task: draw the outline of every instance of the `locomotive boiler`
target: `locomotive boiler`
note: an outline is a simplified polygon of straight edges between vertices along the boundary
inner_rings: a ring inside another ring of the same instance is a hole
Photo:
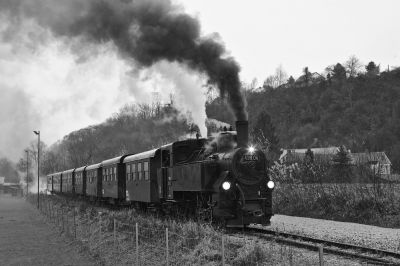
[[[236,131],[228,131],[220,132],[213,140],[200,138],[177,141],[143,153],[122,155],[91,166],[82,167],[63,173],[49,175],[48,182],[55,182],[48,186],[55,193],[76,193],[88,199],[103,200],[109,201],[115,204],[130,204],[142,209],[156,211],[172,216],[189,216],[200,220],[217,221],[228,227],[245,226],[252,223],[268,225],[272,214],[272,192],[275,184],[268,177],[266,157],[263,152],[252,147],[248,142],[248,121],[236,121]],[[72,189],[64,190],[64,182],[71,183],[72,177]]]

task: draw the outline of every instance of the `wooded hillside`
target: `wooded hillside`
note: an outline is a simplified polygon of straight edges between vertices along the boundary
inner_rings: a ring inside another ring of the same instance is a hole
[[[253,128],[260,115],[268,114],[272,121],[270,130],[279,138],[279,146],[283,148],[300,148],[337,146],[344,145],[353,152],[376,151],[385,151],[392,162],[394,171],[400,171],[400,68],[389,71],[380,72],[379,67],[372,62],[365,66],[365,71],[361,72],[339,63],[327,68],[327,74],[312,73],[305,67],[303,75],[296,80],[291,77],[285,82],[279,85],[279,82],[270,82],[279,78],[267,78],[262,87],[250,88],[246,92],[250,125]],[[207,105],[207,116],[226,122],[232,122],[233,118],[227,110],[226,104],[218,98]]]

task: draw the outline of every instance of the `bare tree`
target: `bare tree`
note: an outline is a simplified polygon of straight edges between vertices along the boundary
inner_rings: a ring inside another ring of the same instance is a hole
[[[257,78],[253,78],[252,82],[250,84],[250,90],[254,90],[257,89],[258,85],[258,81]]]
[[[288,79],[288,75],[287,74],[284,70],[281,64],[276,69],[274,75],[271,75],[266,78],[263,85],[265,87],[269,87],[276,88],[286,83]]]
[[[279,65],[276,69],[275,76],[276,74],[278,85],[279,83],[278,87],[279,86],[286,83],[288,79],[288,75],[284,69],[283,69],[282,65]]]
[[[346,71],[349,76],[350,77],[354,77],[359,73],[360,73],[363,67],[363,65],[360,61],[355,55],[351,55],[347,61],[344,64]]]

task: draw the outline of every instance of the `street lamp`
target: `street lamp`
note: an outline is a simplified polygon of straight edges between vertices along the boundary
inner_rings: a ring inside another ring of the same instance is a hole
[[[26,187],[27,185],[26,195],[28,198],[29,189],[28,191],[29,176],[28,177],[29,173],[29,165],[28,167],[29,161],[29,150],[25,150],[26,154],[26,158],[27,162],[26,163],[26,171],[27,171],[26,175],[27,173],[26,178]]]
[[[40,168],[39,170],[40,164],[40,131],[33,131],[38,137],[38,152],[37,161],[38,165],[37,168],[38,166],[37,175],[38,173],[37,180],[37,189],[38,187],[37,194],[37,207],[39,210],[39,176]]]

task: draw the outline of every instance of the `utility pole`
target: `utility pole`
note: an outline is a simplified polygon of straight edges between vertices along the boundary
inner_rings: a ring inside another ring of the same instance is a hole
[[[27,170],[26,175],[27,173],[26,178],[26,187],[27,185],[26,192],[27,197],[29,192],[28,186],[29,182],[29,164],[28,166],[29,162],[28,156],[29,154],[29,150],[25,150],[27,158],[26,156],[27,163],[26,161],[26,172]]]
[[[37,165],[38,163],[37,168],[38,166],[37,175],[37,207],[39,210],[39,181],[40,165],[40,131],[34,131],[34,132],[38,137],[38,148]]]

